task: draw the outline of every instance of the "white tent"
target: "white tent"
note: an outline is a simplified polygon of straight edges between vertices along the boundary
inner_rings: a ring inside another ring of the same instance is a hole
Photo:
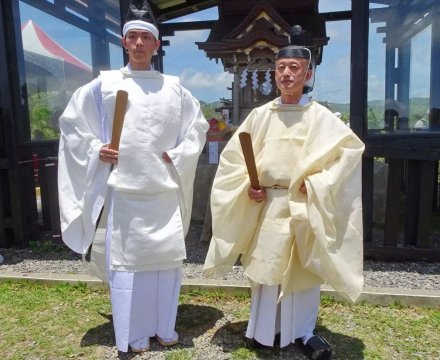
[[[22,37],[27,79],[28,84],[33,83],[38,86],[44,83],[47,90],[57,90],[54,87],[72,90],[92,79],[92,68],[87,64],[70,53],[57,43],[37,25],[31,20],[30,20],[22,26]]]

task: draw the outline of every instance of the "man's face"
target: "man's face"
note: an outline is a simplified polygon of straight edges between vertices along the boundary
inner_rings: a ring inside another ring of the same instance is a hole
[[[309,61],[301,58],[282,58],[276,61],[275,75],[275,79],[277,86],[281,93],[285,93],[299,96],[298,95],[302,94],[303,87],[305,82],[310,79],[312,72],[308,69]]]
[[[160,41],[155,39],[155,38],[150,32],[143,30],[139,30],[135,29],[129,31],[122,40],[122,43],[125,49],[127,49],[129,58],[131,64],[135,64],[139,66],[144,66],[151,63],[151,59],[153,55],[154,51],[158,49],[160,45]]]

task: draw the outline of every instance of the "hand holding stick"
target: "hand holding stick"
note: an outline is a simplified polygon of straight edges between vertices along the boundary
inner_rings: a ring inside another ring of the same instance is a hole
[[[118,90],[116,95],[115,108],[113,122],[112,135],[111,142],[109,146],[110,149],[117,150],[119,149],[119,144],[122,130],[123,126],[127,103],[128,97],[128,93],[123,90]]]
[[[256,167],[254,153],[253,151],[251,138],[249,133],[245,132],[241,132],[239,135],[239,138],[243,153],[250,180],[252,188],[257,189],[261,188],[259,184],[258,176]]]

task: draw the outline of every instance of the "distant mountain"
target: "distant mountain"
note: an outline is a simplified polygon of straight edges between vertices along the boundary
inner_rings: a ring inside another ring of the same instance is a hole
[[[206,119],[217,118],[217,119],[221,118],[221,113],[216,111],[216,109],[220,108],[223,104],[223,103],[219,101],[210,103],[207,103],[203,101],[200,101],[201,108],[204,115]]]
[[[321,104],[325,106],[333,112],[339,112],[342,114],[348,114],[349,112],[350,105],[349,103],[343,104],[345,103],[334,103],[318,101]]]
[[[428,118],[429,104],[429,99],[427,98],[411,98],[410,100],[410,104],[411,114],[415,115],[416,114],[421,116],[422,117]]]
[[[429,98],[410,98],[410,111],[412,116],[422,115],[426,115],[426,113],[429,108]],[[334,112],[349,113],[350,109],[350,103],[335,103],[319,101],[323,105],[327,107]],[[385,105],[385,100],[373,100],[368,102],[368,108],[376,113],[382,113],[385,108],[384,103]]]
[[[410,98],[410,122],[414,122],[422,117],[427,118],[427,111],[429,108],[429,98]],[[374,116],[375,120],[379,119],[383,120],[383,116],[385,108],[385,100],[373,100],[368,102],[368,111],[369,117]],[[327,107],[333,112],[340,112],[344,121],[348,120],[350,109],[350,103],[335,103],[323,101],[317,101],[321,104]],[[215,110],[223,106],[223,102],[219,101],[208,103],[200,101],[203,113],[208,120],[213,117],[220,118],[221,114]]]

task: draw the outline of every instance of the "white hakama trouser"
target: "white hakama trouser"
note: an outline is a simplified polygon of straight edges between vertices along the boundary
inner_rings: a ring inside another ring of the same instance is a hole
[[[182,276],[182,270],[181,266],[172,269],[152,271],[142,271],[138,272],[110,270],[110,255],[111,231],[107,230],[105,238],[107,271],[109,282],[112,314],[116,345],[119,351],[127,353],[129,344],[138,339],[151,337],[158,336],[162,339],[168,341],[177,339],[175,327]],[[107,219],[107,229],[112,229],[113,218],[112,203],[112,191],[109,191],[108,197],[110,209]]]
[[[141,338],[158,336],[163,339],[176,339],[175,327],[181,281],[181,268],[167,270],[139,272],[111,271],[110,289],[113,321],[117,349],[126,353],[130,343]]]
[[[246,337],[253,338],[260,343],[267,346],[273,346],[275,335],[280,333],[280,347],[284,347],[295,342],[296,339],[301,338],[305,343],[313,334],[317,320],[320,302],[320,286],[284,295],[278,303],[279,291],[279,285],[271,286],[258,284],[253,287],[250,314],[248,325],[246,333]]]

